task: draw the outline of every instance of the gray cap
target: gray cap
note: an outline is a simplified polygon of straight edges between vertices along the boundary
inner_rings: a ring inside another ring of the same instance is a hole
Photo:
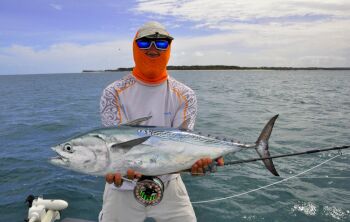
[[[137,31],[136,40],[137,40],[144,37],[149,38],[167,38],[173,40],[173,38],[167,31],[163,25],[159,23],[154,21],[151,21],[146,23]]]

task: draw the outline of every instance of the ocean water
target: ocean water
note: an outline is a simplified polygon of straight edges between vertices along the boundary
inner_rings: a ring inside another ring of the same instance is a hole
[[[77,133],[86,131],[100,126],[99,101],[103,88],[126,73],[94,73],[0,76],[0,221],[23,221],[27,215],[27,210],[24,200],[29,194],[42,195],[46,198],[63,199],[69,202],[69,207],[61,213],[62,218],[71,217],[96,220],[102,204],[102,195],[104,187],[104,178],[89,176],[62,169],[48,163],[48,159],[55,155],[50,147]],[[275,114],[280,114],[270,140],[270,153],[274,155],[301,151],[314,148],[324,148],[350,144],[350,71],[171,71],[171,75],[191,87],[197,95],[199,109],[195,130],[247,142],[255,142],[265,123]],[[260,162],[223,167],[216,173],[201,177],[193,177],[187,174],[183,175],[191,200],[195,202],[229,197],[219,201],[193,204],[199,221],[350,221],[350,150],[343,150],[341,157],[337,151],[284,158],[273,160],[281,177],[273,177]],[[258,157],[253,149],[225,157],[225,161]],[[321,164],[308,172],[304,171]],[[306,172],[297,177],[291,177]]]

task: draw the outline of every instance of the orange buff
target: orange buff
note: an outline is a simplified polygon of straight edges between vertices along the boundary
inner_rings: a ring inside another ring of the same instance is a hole
[[[155,85],[160,84],[167,80],[167,76],[168,78],[166,67],[170,57],[170,46],[165,50],[160,52],[160,56],[153,58],[150,57],[145,54],[146,50],[139,49],[134,39],[133,44],[133,54],[135,65],[132,72],[135,77],[139,80],[145,83]]]

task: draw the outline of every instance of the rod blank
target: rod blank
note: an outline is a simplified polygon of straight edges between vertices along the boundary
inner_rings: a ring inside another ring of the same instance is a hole
[[[227,162],[223,165],[232,165],[244,163],[253,162],[268,159],[273,159],[285,157],[301,155],[305,154],[309,154],[323,152],[335,150],[341,150],[350,148],[350,147],[348,144],[347,146],[343,146],[335,147],[320,149],[314,149],[301,152],[292,153],[286,154],[277,155],[263,158],[254,158],[250,159],[233,161]]]

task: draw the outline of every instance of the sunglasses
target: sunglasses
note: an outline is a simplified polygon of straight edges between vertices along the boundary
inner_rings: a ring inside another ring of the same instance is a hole
[[[167,49],[169,45],[169,41],[168,40],[154,39],[138,39],[140,40],[136,40],[137,46],[141,49],[150,49],[152,44],[154,44],[155,48],[159,50],[165,50]]]

